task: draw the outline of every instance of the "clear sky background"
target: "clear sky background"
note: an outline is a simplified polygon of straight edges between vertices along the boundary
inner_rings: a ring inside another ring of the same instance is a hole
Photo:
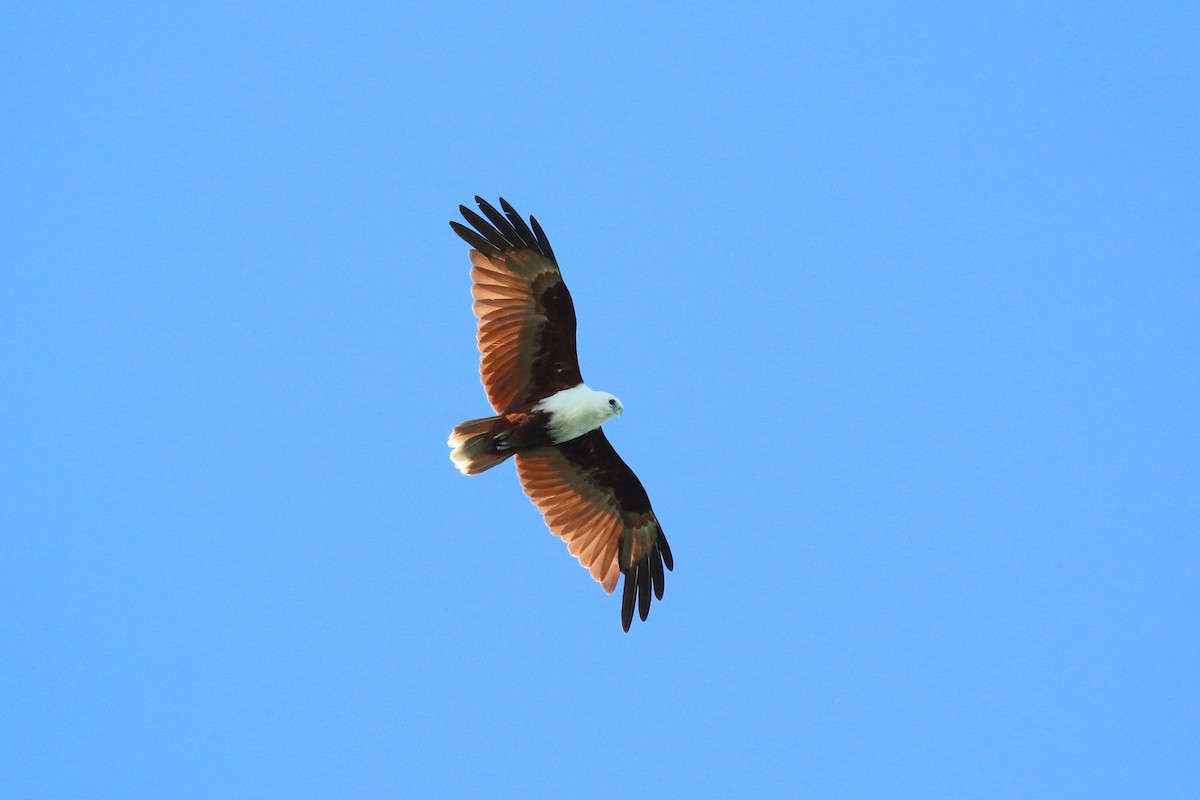
[[[0,19],[0,796],[7,798],[437,797],[1194,798],[1200,795],[1200,100],[1200,13],[1194,3],[687,4],[425,4],[6,4]],[[627,412],[605,430],[647,487],[677,557],[661,604],[623,635],[618,609],[549,533],[508,465],[471,480],[452,469],[444,439],[456,422],[489,412],[478,378],[466,248],[446,224],[474,195],[503,196],[544,223],[576,300],[584,378],[622,398]]]

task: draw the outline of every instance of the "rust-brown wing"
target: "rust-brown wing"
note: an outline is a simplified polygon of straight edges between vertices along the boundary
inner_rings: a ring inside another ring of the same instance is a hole
[[[474,229],[452,221],[452,229],[474,249],[470,251],[473,307],[478,320],[477,344],[481,353],[481,376],[489,401],[497,413],[506,413],[517,407],[582,383],[576,348],[576,320],[573,303],[544,232],[532,216],[529,224],[501,197],[502,214],[480,197],[475,198],[486,219],[462,205],[459,210]]]
[[[628,631],[636,604],[641,620],[647,619],[652,593],[661,601],[664,585],[664,569],[674,569],[671,552],[641,482],[615,451],[600,428],[584,435],[556,446],[516,454],[517,470],[524,490],[544,516],[551,531],[566,542],[569,550],[609,594],[614,590],[620,574],[625,574],[622,607],[622,627]]]

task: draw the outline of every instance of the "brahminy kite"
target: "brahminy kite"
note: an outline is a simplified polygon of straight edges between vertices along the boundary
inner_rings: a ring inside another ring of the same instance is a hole
[[[550,530],[566,542],[569,550],[608,593],[612,593],[621,574],[625,576],[621,613],[622,629],[629,631],[635,605],[643,622],[648,616],[652,592],[661,601],[664,587],[664,569],[673,570],[673,556],[641,482],[611,446],[600,426],[623,411],[622,403],[611,394],[592,390],[582,380],[577,355],[575,310],[550,244],[535,217],[528,223],[501,197],[502,214],[480,197],[474,198],[487,220],[462,205],[459,210],[474,230],[452,220],[451,228],[470,245],[473,309],[478,321],[477,341],[481,356],[481,377],[489,402],[498,415],[464,422],[453,429],[448,441],[454,465],[466,475],[479,474],[513,456],[524,492],[541,511]]]

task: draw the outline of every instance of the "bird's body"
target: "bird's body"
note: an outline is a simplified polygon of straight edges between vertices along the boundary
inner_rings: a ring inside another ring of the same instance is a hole
[[[456,425],[448,441],[455,466],[466,475],[478,474],[514,456],[523,488],[544,515],[551,531],[565,540],[570,550],[609,593],[624,573],[622,625],[628,631],[635,604],[643,621],[649,612],[651,590],[661,600],[665,568],[673,568],[672,555],[640,481],[613,449],[599,426],[624,411],[621,402],[611,394],[592,390],[582,381],[576,356],[574,307],[544,233],[534,218],[527,223],[501,198],[504,215],[477,196],[476,200],[491,224],[464,206],[459,208],[474,230],[452,221],[450,226],[474,248],[470,252],[483,384],[496,414]]]
[[[487,463],[485,469],[496,464],[495,456],[507,457],[522,452],[556,445],[569,441],[598,428],[612,416],[622,413],[623,408],[618,400],[610,394],[592,390],[583,383],[495,417],[483,418],[490,421],[485,439],[479,439],[473,449],[477,455],[485,456],[482,461],[471,455],[472,448],[466,448],[472,434],[452,434],[448,443],[452,448],[451,459],[463,474],[477,474],[480,463]],[[463,425],[474,425],[482,420],[473,420]]]

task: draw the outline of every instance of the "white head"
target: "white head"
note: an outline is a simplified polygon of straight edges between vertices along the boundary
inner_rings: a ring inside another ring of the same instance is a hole
[[[598,402],[602,402],[606,419],[623,414],[623,406],[618,398],[611,394],[604,392],[597,392],[596,395]]]

